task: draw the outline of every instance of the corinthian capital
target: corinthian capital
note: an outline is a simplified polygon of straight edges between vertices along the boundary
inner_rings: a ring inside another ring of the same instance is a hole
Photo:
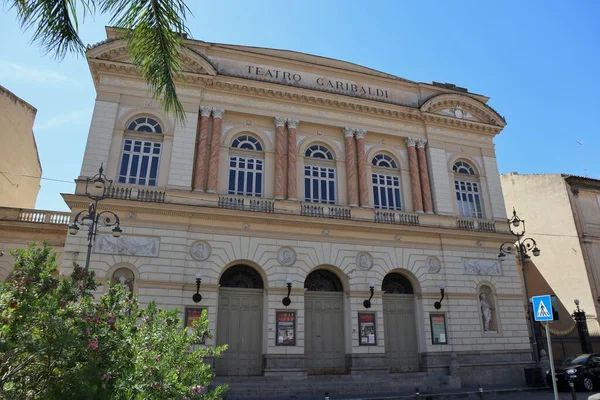
[[[288,129],[296,129],[299,123],[299,120],[295,119],[289,119],[288,117],[287,122]]]
[[[355,134],[357,139],[364,139],[366,132],[366,130],[364,129],[355,129]]]
[[[212,108],[213,118],[218,119],[219,119],[223,118],[224,110],[225,109],[217,108]]]
[[[286,122],[286,118],[280,117],[275,117],[274,120],[275,126],[278,127],[284,127]]]
[[[212,113],[212,108],[210,107],[205,106],[201,106],[200,109],[200,113],[201,117],[210,117],[211,111]]]
[[[428,141],[426,140],[428,139],[420,138],[418,139],[417,140],[417,148],[424,149]]]
[[[343,130],[343,134],[344,138],[350,138],[354,137],[355,129],[355,128],[348,127],[344,127]]]
[[[418,139],[413,137],[408,137],[405,139],[405,143],[407,147],[412,147],[416,146],[417,142]]]

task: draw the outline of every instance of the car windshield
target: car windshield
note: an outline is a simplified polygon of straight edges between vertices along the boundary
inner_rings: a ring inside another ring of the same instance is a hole
[[[582,364],[586,363],[588,359],[591,356],[588,354],[583,354],[581,355],[574,357],[576,358],[571,358],[571,357],[564,360],[561,365],[573,365]]]

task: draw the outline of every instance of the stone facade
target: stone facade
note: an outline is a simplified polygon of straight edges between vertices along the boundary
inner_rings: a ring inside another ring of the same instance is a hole
[[[302,376],[331,372],[388,374],[392,369],[449,375],[450,352],[456,352],[463,380],[469,383],[489,372],[491,359],[498,383],[522,379],[522,368],[529,362],[530,350],[517,267],[507,262],[495,273],[467,273],[462,260],[495,261],[499,244],[509,239],[502,200],[492,140],[506,122],[485,103],[488,98],[443,86],[412,82],[344,62],[262,48],[251,55],[244,46],[225,46],[190,40],[184,61],[186,76],[178,92],[187,114],[187,126],[179,126],[151,100],[134,68],[122,67],[117,74],[111,65],[129,66],[123,40],[113,40],[91,48],[87,53],[98,96],[81,177],[91,176],[99,161],[108,159],[107,172],[115,187],[130,190],[102,201],[100,207],[120,214],[124,235],[150,247],[108,245],[92,255],[91,267],[103,281],[114,280],[118,268],[129,268],[135,278],[134,288],[142,303],[153,301],[166,308],[206,307],[216,342],[222,337],[231,298],[227,294],[242,287],[225,278],[240,265],[256,273],[240,277],[253,297],[259,292],[262,300],[249,308],[259,313],[246,328],[240,343],[251,339],[249,331],[259,332],[260,375]],[[320,334],[315,334],[315,324],[332,322],[312,306],[329,295],[335,305],[330,316],[341,324],[332,333],[343,348],[332,357],[337,364],[316,369],[312,363]],[[135,140],[161,143],[160,162],[152,174],[155,184],[148,186],[147,177],[132,172],[128,143]],[[478,296],[481,285],[491,288],[495,301],[495,332],[484,332]],[[453,181],[462,177],[454,166],[459,161],[471,168],[466,180],[478,188],[477,200],[457,202]],[[73,261],[83,262],[85,238],[81,235],[67,238],[63,268],[68,270]],[[401,331],[415,336],[405,365],[390,357],[391,351],[407,345],[389,325],[399,317]],[[295,312],[293,342],[283,346],[276,315],[280,312]],[[63,196],[74,213],[87,206],[83,179],[79,179],[75,194]],[[161,126],[161,132],[132,131],[130,122],[149,117]],[[194,304],[195,273],[202,272],[201,303]],[[431,314],[442,314],[445,327],[432,332]],[[402,283],[394,293],[385,279],[392,277]],[[445,297],[438,311],[433,304],[440,299],[440,285],[445,286]],[[364,325],[358,314],[372,313],[371,325]],[[287,293],[286,281],[291,283],[290,305],[281,304]],[[331,281],[309,282],[315,271]],[[389,311],[394,298],[404,311]],[[217,364],[217,375],[234,367]],[[371,307],[364,306],[373,286]],[[336,287],[329,292],[320,291],[326,286]],[[96,142],[108,141],[110,145],[96,146]]]

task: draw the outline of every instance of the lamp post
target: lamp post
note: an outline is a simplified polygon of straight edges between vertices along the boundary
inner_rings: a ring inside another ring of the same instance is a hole
[[[512,242],[506,242],[501,245],[498,257],[501,262],[505,260],[507,254],[515,254],[518,258],[522,269],[525,292],[530,325],[534,360],[537,368],[539,365],[539,356],[537,346],[537,338],[535,332],[534,318],[529,302],[530,297],[529,294],[526,273],[526,262],[531,259],[528,253],[530,252],[536,257],[540,255],[540,251],[535,240],[531,238],[522,238],[525,234],[525,221],[520,219],[513,207],[513,217],[507,220],[510,232],[517,238],[516,243]]]
[[[69,225],[68,232],[72,235],[76,235],[80,229],[79,226],[84,226],[88,228],[88,236],[87,234],[88,245],[85,268],[89,269],[91,250],[96,237],[99,225],[107,227],[114,226],[112,230],[112,235],[117,238],[122,234],[119,217],[115,213],[108,211],[98,212],[98,202],[108,197],[106,194],[108,189],[112,186],[112,180],[109,180],[103,172],[102,164],[97,175],[91,178],[86,179],[85,195],[94,202],[89,204],[88,209],[80,212],[74,217],[72,224]],[[90,183],[94,186],[95,192],[90,192]]]

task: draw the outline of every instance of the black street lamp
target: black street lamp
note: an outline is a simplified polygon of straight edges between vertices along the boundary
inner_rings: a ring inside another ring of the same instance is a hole
[[[498,257],[500,261],[504,261],[507,254],[514,254],[517,256],[521,266],[523,275],[523,280],[525,291],[531,331],[532,344],[534,360],[539,367],[539,355],[537,347],[537,339],[535,331],[534,318],[529,302],[529,295],[526,274],[526,264],[531,258],[528,254],[530,251],[536,257],[540,255],[540,249],[538,248],[535,240],[531,238],[522,238],[525,234],[525,221],[520,219],[513,207],[513,217],[507,220],[510,232],[517,237],[516,243],[512,242],[506,242],[501,245]],[[519,231],[512,229],[522,227]]]
[[[87,178],[85,192],[86,196],[95,202],[89,204],[88,209],[80,212],[76,215],[68,229],[69,234],[76,235],[80,229],[79,226],[83,226],[88,227],[88,236],[87,234],[88,245],[85,268],[89,269],[91,250],[97,234],[98,226],[101,224],[106,227],[115,226],[112,230],[112,235],[117,238],[121,235],[122,231],[119,218],[115,213],[108,211],[98,212],[98,202],[108,197],[106,194],[112,185],[112,180],[109,180],[103,173],[103,167],[102,164],[97,175],[91,178]],[[88,191],[92,183],[94,188],[98,193]]]

